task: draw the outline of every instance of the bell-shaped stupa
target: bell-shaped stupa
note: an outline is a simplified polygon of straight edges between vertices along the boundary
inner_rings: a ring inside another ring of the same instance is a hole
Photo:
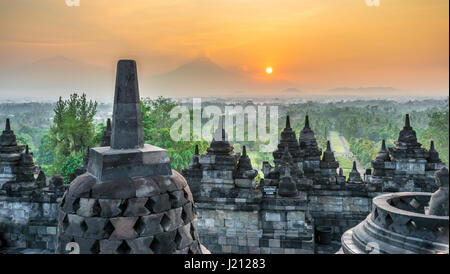
[[[87,172],[79,176],[72,182],[63,199],[59,213],[57,253],[65,253],[67,244],[71,242],[78,244],[80,253],[124,254],[162,254],[179,253],[190,254],[207,253],[208,251],[200,245],[197,229],[194,203],[191,192],[183,176],[171,169],[169,156],[166,150],[148,144],[144,144],[136,64],[134,60],[122,60],[118,62],[111,137],[111,146],[90,148]]]

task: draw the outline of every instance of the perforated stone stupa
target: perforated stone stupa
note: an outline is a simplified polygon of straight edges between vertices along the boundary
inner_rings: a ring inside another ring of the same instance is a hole
[[[403,192],[381,195],[374,198],[372,210],[365,220],[356,226],[346,231],[342,237],[342,252],[349,254],[374,253],[405,254],[411,254],[415,253],[424,254],[448,253],[449,247],[449,227],[448,204],[448,169],[444,167],[440,170],[436,172],[436,184],[441,187],[437,192],[433,193],[425,192]]]
[[[142,123],[136,64],[134,60],[122,60],[118,62],[111,139],[111,146],[90,149],[88,168],[86,173],[76,178],[71,184],[63,199],[59,213],[57,253],[65,253],[66,243],[75,242],[79,245],[81,253],[121,254],[154,253],[202,253],[209,252],[199,243],[193,197],[185,179],[170,167],[170,161],[167,150],[143,143]]]

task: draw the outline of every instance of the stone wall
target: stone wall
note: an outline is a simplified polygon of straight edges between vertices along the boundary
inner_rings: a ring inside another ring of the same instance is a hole
[[[41,193],[40,197],[14,197],[0,196],[0,239],[2,243],[2,248],[33,249],[41,249],[51,253],[55,250],[58,216],[59,203],[61,198],[53,193]]]
[[[314,254],[314,223],[308,212],[307,205],[306,196],[301,193],[300,199],[280,198],[282,197],[272,198],[264,198],[260,215],[263,234],[260,242],[260,246],[262,253],[273,254]]]
[[[340,240],[341,235],[347,230],[364,220],[371,211],[371,199],[376,194],[345,189],[337,190],[315,189],[308,195],[308,207],[311,214],[314,219],[315,226],[330,226],[333,230],[333,240]]]
[[[195,203],[198,216],[198,232],[203,244],[213,253],[256,254],[293,254],[314,253],[314,225],[307,211],[306,197],[301,196],[294,199],[290,198],[222,198],[204,197]]]
[[[233,253],[237,254],[254,253],[260,253],[259,245],[260,239],[262,235],[262,231],[259,226],[259,212],[256,210],[244,211],[246,210],[238,211],[232,208],[219,208],[215,209],[204,207],[206,205],[196,204],[198,217],[198,224],[199,236],[205,246],[213,253]]]

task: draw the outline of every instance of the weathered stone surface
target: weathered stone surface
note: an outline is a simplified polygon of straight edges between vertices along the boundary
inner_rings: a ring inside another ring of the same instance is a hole
[[[361,176],[356,167],[356,163],[357,162],[353,161],[353,166],[348,178],[347,183],[350,184],[362,184],[363,182],[361,178]]]
[[[177,249],[181,250],[189,246],[193,241],[190,230],[190,224],[185,224],[187,225],[182,226],[179,228],[178,229],[178,234],[176,235]]]
[[[112,131],[111,120],[109,117],[107,120],[107,124],[105,132],[103,136],[102,135],[101,144],[102,148],[103,147],[112,145],[111,144],[111,137]]]
[[[117,251],[117,250],[122,243],[122,241],[120,240],[101,240],[100,243],[100,254],[118,254]]]
[[[126,241],[129,246],[131,249],[130,254],[153,254],[153,252],[150,248],[151,243],[152,243],[154,237],[152,236],[148,236],[150,237],[141,237],[134,239],[128,240]]]
[[[157,185],[155,181],[150,178],[146,179],[147,178],[138,178],[133,180],[135,191],[136,189],[136,197],[140,198],[145,197],[147,197],[159,194],[161,192],[158,185]]]
[[[104,147],[92,148],[90,154],[90,159],[88,167],[88,172],[103,181],[115,180],[136,177],[144,177],[160,175],[172,175],[169,158],[166,150],[146,144],[140,148],[123,150],[112,149],[109,147]]]
[[[172,231],[160,233],[154,236],[154,238],[150,247],[153,251],[154,253],[163,254],[174,253],[176,249],[177,245],[175,239],[177,233],[176,229],[175,231]]]
[[[123,212],[123,216],[142,216],[150,214],[150,212],[145,206],[148,200],[148,198],[131,198],[127,200],[127,205],[125,211]]]
[[[251,161],[247,154],[246,150],[246,146],[243,146],[243,150],[242,154],[239,159],[238,162],[234,177],[240,179],[247,179],[252,180],[258,175],[257,171],[252,168]]]
[[[132,239],[137,237],[138,235],[134,229],[135,228],[133,228],[138,218],[139,217],[118,217],[114,218],[111,218],[110,221],[114,228],[114,230],[109,239],[111,240],[124,239]]]
[[[113,119],[111,142],[111,149],[131,149],[140,148],[144,145],[142,129],[142,121],[140,103],[136,62],[133,60],[120,60],[117,65],[116,82],[116,87],[114,100]]]
[[[449,176],[448,169],[444,167],[440,170],[436,172],[435,177],[436,179],[436,183],[439,187],[439,189],[431,195],[430,201],[429,212],[430,215],[445,216],[449,216]]]
[[[164,212],[170,209],[171,207],[171,203],[168,194],[163,194],[161,195],[157,195],[149,197],[146,206],[152,212],[157,213]]]
[[[92,197],[98,199],[120,199],[135,198],[135,192],[134,185],[131,179],[119,179],[113,181],[101,182],[95,183],[92,187],[90,191]]]
[[[109,218],[111,217],[115,217],[121,214],[122,210],[121,208],[122,200],[120,199],[98,199],[101,209],[101,217],[105,217]]]
[[[83,235],[84,238],[95,239],[102,239],[109,238],[111,235],[113,228],[112,224],[108,223],[111,222],[106,218],[95,217],[91,218],[85,218],[84,221],[86,222],[87,228]]]
[[[101,209],[98,200],[94,199],[84,198],[80,198],[79,203],[79,208],[76,212],[78,216],[87,217],[100,216],[100,211]]]
[[[136,224],[135,225],[135,230],[139,233],[140,237],[145,236],[153,235],[164,232],[162,227],[161,224],[162,217],[164,216],[163,212],[158,214],[153,214],[145,216],[140,217]]]
[[[290,175],[288,170],[290,169],[286,168],[284,177],[281,178],[278,189],[278,193],[280,196],[287,197],[294,197],[298,195],[298,192],[297,187],[294,181]]]

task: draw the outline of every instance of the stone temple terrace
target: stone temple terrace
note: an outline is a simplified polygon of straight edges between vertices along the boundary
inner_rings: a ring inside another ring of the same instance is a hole
[[[349,175],[345,177],[329,141],[324,152],[318,146],[313,126],[306,115],[303,128],[298,134],[292,129],[288,115],[277,146],[272,154],[274,166],[265,161],[261,168],[264,178],[256,184],[258,172],[252,164],[245,146],[236,152],[221,121],[206,152],[201,155],[197,146],[188,167],[180,173],[172,169],[167,149],[144,143],[136,62],[132,60],[120,60],[117,65],[113,116],[107,122],[107,128],[101,142],[101,147],[89,148],[81,167],[74,171],[70,185],[65,185],[60,174],[48,179],[33,159],[33,152],[26,146],[19,144],[11,126],[15,119],[7,119],[0,140],[0,253],[68,253],[67,247],[76,245],[81,254],[194,254],[219,253],[248,254],[381,253],[448,253],[449,240],[448,169],[440,159],[432,141],[428,150],[418,142],[409,114],[405,116],[404,125],[392,147],[387,147],[384,140],[371,168],[361,174],[355,162]]]

